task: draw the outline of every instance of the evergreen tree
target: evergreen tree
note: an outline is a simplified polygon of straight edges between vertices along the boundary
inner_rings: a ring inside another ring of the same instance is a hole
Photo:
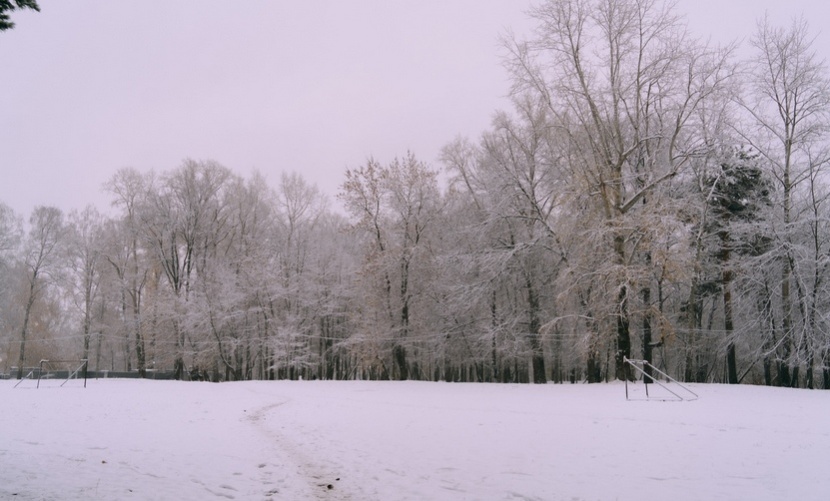
[[[0,32],[14,28],[15,24],[11,21],[8,13],[17,9],[28,8],[39,12],[40,10],[36,0],[0,0]]]

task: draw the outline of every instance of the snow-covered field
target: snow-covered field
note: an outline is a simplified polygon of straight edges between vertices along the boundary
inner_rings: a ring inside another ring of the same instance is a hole
[[[13,390],[16,381],[0,381],[0,500],[203,500],[207,499],[268,500],[526,500],[830,500],[830,392],[743,386],[693,385],[701,399],[690,402],[625,401],[623,385],[509,385],[406,382],[281,382],[207,383],[127,380],[90,380],[85,390],[74,380],[63,388],[34,388],[30,381]]]

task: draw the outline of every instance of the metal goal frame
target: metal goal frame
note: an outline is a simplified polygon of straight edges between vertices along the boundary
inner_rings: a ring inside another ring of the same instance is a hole
[[[631,359],[623,357],[624,362],[643,375],[646,395],[646,400],[694,401],[698,399],[699,395],[646,360]],[[674,396],[674,398],[662,398],[650,397],[648,393],[648,388],[649,380],[654,383],[657,384]],[[646,371],[647,368],[663,377],[669,382],[674,383],[679,389],[673,390]],[[628,388],[628,380],[626,377],[625,386],[626,400],[631,400]]]
[[[86,388],[87,385],[88,359],[77,359],[59,360],[41,359],[39,365],[36,388],[39,389],[41,379],[44,373],[44,364],[59,363],[63,363],[67,364],[74,363],[78,363],[77,367],[71,366],[67,373],[67,377],[60,385],[61,388],[71,379],[76,379],[82,374],[84,383],[83,387]],[[20,380],[15,386],[15,388],[24,380],[32,377],[34,371],[30,371],[28,375]],[[74,370],[70,368],[75,367]]]

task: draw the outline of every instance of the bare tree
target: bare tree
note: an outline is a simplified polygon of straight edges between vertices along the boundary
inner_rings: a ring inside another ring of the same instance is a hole
[[[347,171],[347,179],[341,188],[340,197],[355,220],[355,225],[367,238],[365,278],[369,281],[366,291],[374,297],[366,303],[374,306],[365,319],[374,323],[373,330],[383,339],[390,340],[392,370],[378,357],[386,377],[397,379],[421,378],[421,372],[416,357],[411,357],[418,344],[413,327],[414,312],[426,286],[423,281],[427,279],[426,264],[429,258],[427,242],[428,231],[440,210],[441,198],[437,183],[437,173],[410,153],[406,157],[394,160],[386,167],[371,159],[364,167]]]
[[[35,303],[44,293],[59,265],[59,247],[63,242],[65,231],[62,211],[54,207],[37,206],[34,210],[29,220],[30,228],[24,246],[24,267],[27,286],[27,290],[23,306],[23,320],[20,332],[20,337],[18,367],[18,379],[23,378],[23,370],[26,360],[25,353],[27,337],[32,310]]]
[[[92,206],[88,206],[82,212],[72,211],[68,215],[66,253],[70,275],[69,282],[70,295],[77,310],[81,313],[83,342],[82,358],[88,360],[92,330],[93,309],[98,296],[101,278],[103,258],[102,253],[103,219],[99,212]]]
[[[0,201],[0,339],[5,341],[12,336],[13,324],[11,320],[13,308],[13,287],[15,263],[22,235],[22,222],[10,207]],[[10,356],[11,343],[6,343],[7,349],[3,360],[8,364]]]
[[[9,206],[0,201],[0,259],[6,260],[12,252],[17,249],[21,236],[22,231],[21,226],[21,222],[19,218]]]
[[[771,26],[768,17],[758,22],[756,35],[750,40],[756,54],[751,63],[752,78],[748,90],[748,97],[741,101],[750,118],[741,130],[742,137],[759,152],[769,166],[780,194],[780,219],[776,226],[780,272],[781,320],[780,336],[782,351],[778,368],[779,381],[783,386],[798,385],[799,353],[804,346],[797,346],[797,341],[807,339],[798,335],[793,312],[794,300],[792,292],[796,262],[794,237],[799,223],[794,201],[801,184],[815,179],[817,173],[827,162],[827,155],[817,150],[825,140],[830,118],[830,77],[823,61],[819,60],[813,48],[807,23],[804,19],[794,20],[787,29]]]
[[[322,342],[320,338],[318,285],[313,281],[314,271],[310,265],[319,237],[317,230],[320,222],[327,210],[327,200],[315,185],[307,183],[298,173],[282,174],[273,200],[276,231],[272,250],[278,254],[278,282],[281,288],[274,296],[280,306],[276,310],[280,317],[281,333],[272,339],[284,357],[277,368],[283,377],[295,378],[304,373],[307,377],[310,369],[319,364],[319,353]]]
[[[180,379],[185,375],[185,351],[189,336],[181,319],[195,282],[200,258],[205,259],[225,234],[223,198],[222,193],[232,176],[228,169],[214,162],[198,162],[187,159],[178,170],[163,178],[155,193],[151,193],[141,213],[141,228],[147,245],[160,267],[169,287],[170,297],[173,309],[169,317],[175,340],[176,351],[174,365],[175,378]]]
[[[112,205],[122,210],[120,222],[109,227],[110,231],[105,252],[105,256],[115,273],[119,283],[120,309],[123,325],[126,329],[125,344],[125,370],[131,370],[131,342],[135,349],[137,367],[140,377],[146,376],[146,349],[142,327],[142,302],[149,271],[142,251],[143,237],[140,216],[153,185],[153,173],[144,175],[133,169],[120,169],[104,187],[113,197]]]
[[[550,0],[533,9],[532,14],[539,22],[537,36],[528,43],[508,42],[515,94],[531,93],[547,104],[552,127],[562,127],[566,139],[562,144],[571,160],[568,178],[574,191],[589,194],[585,199],[603,219],[607,231],[602,238],[610,266],[605,273],[612,277],[605,301],[614,305],[616,377],[628,377],[623,358],[631,356],[631,303],[635,292],[646,286],[635,277],[644,275],[632,267],[648,267],[648,255],[639,248],[644,227],[643,215],[658,208],[648,205],[649,195],[678,174],[691,158],[707,151],[696,111],[714,96],[723,91],[725,82],[734,74],[726,52],[709,49],[690,38],[670,7],[653,0]]]

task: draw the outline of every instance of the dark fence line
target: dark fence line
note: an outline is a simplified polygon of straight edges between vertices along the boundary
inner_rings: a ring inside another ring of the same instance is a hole
[[[48,379],[67,379],[74,370],[46,370],[45,368],[41,374],[39,366],[30,368],[24,368],[23,376],[32,379]],[[138,371],[131,371],[87,370],[86,375],[87,379],[102,379],[115,378],[140,379]],[[157,371],[147,370],[144,379],[159,380],[170,380],[174,379],[174,371]],[[0,372],[0,379],[13,379],[17,378],[18,371],[16,367],[12,367],[9,372],[5,373]],[[83,373],[81,370],[75,377],[79,378],[83,378]]]

